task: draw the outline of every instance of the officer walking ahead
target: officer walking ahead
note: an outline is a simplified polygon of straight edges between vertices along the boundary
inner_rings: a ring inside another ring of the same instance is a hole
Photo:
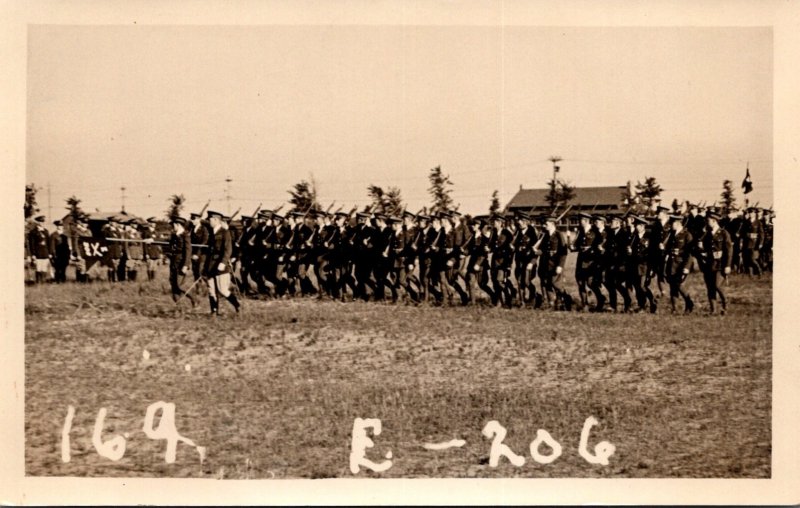
[[[186,219],[179,217],[175,217],[172,221],[173,231],[170,238],[169,247],[170,270],[169,277],[173,301],[177,301],[185,292],[181,287],[179,280],[179,275],[184,279],[191,269],[191,259],[192,255],[191,236],[189,232],[186,228]],[[186,294],[194,307],[197,304],[191,294]]]
[[[728,232],[719,226],[720,216],[715,212],[707,212],[706,217],[708,224],[708,233],[703,237],[702,254],[702,266],[709,302],[709,312],[714,315],[717,295],[719,295],[721,305],[720,314],[724,314],[726,310],[726,298],[721,288],[724,280],[731,273],[731,268],[733,244]]]

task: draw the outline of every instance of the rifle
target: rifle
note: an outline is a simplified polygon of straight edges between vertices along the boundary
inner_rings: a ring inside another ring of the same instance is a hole
[[[340,212],[342,210],[344,205],[341,205],[338,209],[334,211],[334,214],[336,214]]]
[[[229,222],[232,222],[234,218],[238,215],[241,209],[241,207],[240,207],[232,214],[229,220]]]
[[[326,215],[329,214],[329,213],[331,209],[334,205],[335,203],[335,199],[331,204],[326,210],[325,213]]]
[[[208,200],[201,210],[198,215],[202,220],[202,217],[205,212],[210,204],[210,200]]]
[[[261,209],[262,205],[260,202],[258,206],[252,214],[251,216],[254,218],[255,218]]]

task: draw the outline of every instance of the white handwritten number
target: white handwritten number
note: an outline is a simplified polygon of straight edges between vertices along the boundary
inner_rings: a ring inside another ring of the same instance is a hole
[[[537,463],[544,464],[549,464],[556,460],[562,453],[562,447],[559,442],[552,438],[548,431],[538,428],[535,440],[531,442],[530,447],[531,456]],[[538,452],[542,442],[552,449],[552,453],[549,455],[543,455]]]
[[[525,458],[515,453],[506,445],[502,442],[505,437],[507,432],[505,428],[500,425],[495,419],[486,424],[482,432],[485,437],[489,438],[493,438],[490,451],[490,458],[489,463],[490,467],[498,467],[500,456],[506,456],[512,464],[518,467],[524,466]]]
[[[598,424],[597,418],[590,417],[585,420],[581,434],[579,448],[579,454],[588,462],[592,464],[609,465],[608,457],[614,454],[615,450],[615,446],[607,441],[602,441],[595,446],[594,455],[588,451],[588,440],[590,431],[592,427]]]
[[[118,435],[108,441],[103,442],[101,437],[104,419],[107,413],[106,408],[101,408],[98,413],[94,428],[92,439],[92,443],[99,455],[107,458],[113,461],[119,461],[123,456],[126,449],[126,439],[122,436]]]
[[[160,401],[150,405],[147,409],[143,429],[144,433],[151,439],[162,439],[167,441],[167,448],[165,458],[166,463],[174,463],[176,459],[177,445],[179,441],[191,446],[195,447],[200,455],[201,463],[205,455],[205,447],[199,447],[191,440],[180,435],[176,429],[175,420],[175,404]],[[160,409],[161,415],[157,428],[153,428],[155,415]]]
[[[69,405],[62,432],[61,455],[62,462],[67,463],[71,461],[70,446],[70,439],[69,434],[71,430],[73,420],[75,413],[75,408],[71,405]]]
[[[372,418],[365,419],[355,418],[353,426],[351,443],[350,464],[350,469],[352,474],[358,474],[361,466],[365,467],[376,472],[382,472],[388,470],[392,465],[392,460],[387,460],[377,463],[366,458],[366,449],[374,447],[374,442],[367,435],[366,428],[372,428],[374,437],[380,435],[381,431],[381,420]],[[391,450],[387,454],[387,459],[391,457]]]

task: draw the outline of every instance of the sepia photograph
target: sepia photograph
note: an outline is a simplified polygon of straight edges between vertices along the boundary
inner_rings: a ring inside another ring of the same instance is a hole
[[[30,23],[25,26],[24,157],[7,218],[20,224],[9,267],[19,273],[22,328],[19,343],[24,370],[21,458],[28,479],[206,479],[213,485],[262,480],[310,480],[311,490],[322,480],[450,479],[769,480],[776,476],[776,386],[775,283],[787,276],[772,247],[793,237],[792,210],[778,207],[775,29],[772,25],[582,25],[498,22],[392,23]]]

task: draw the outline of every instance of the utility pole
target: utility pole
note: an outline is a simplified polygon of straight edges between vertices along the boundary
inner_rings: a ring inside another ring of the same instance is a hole
[[[47,217],[50,219],[51,223],[54,219],[52,216],[51,193],[51,187],[50,182],[48,182],[47,187],[47,196],[48,208],[48,212]]]
[[[125,194],[126,188],[127,187],[123,186],[120,188],[121,192],[121,204],[122,202],[121,210],[124,214],[125,210],[125,200],[126,196]]]
[[[226,214],[230,216],[230,208],[231,192],[230,185],[232,181],[232,180],[229,175],[225,180],[226,184],[226,193],[225,197],[226,203]]]
[[[553,166],[553,181],[557,180],[556,179],[556,175],[559,171],[561,167],[557,164],[563,159],[561,157],[557,156],[552,156],[548,159],[552,162]]]

